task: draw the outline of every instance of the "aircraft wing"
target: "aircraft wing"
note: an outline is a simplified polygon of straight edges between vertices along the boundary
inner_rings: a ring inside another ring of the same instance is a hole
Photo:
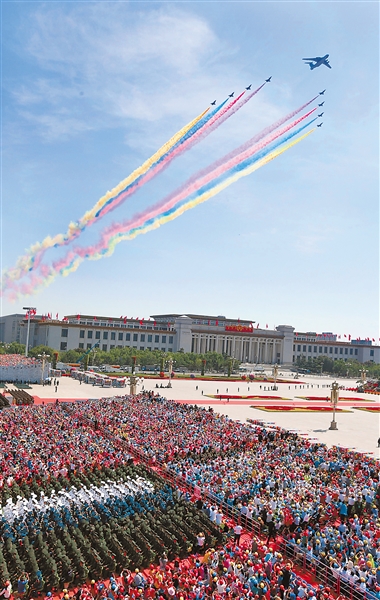
[[[331,69],[332,68],[327,60],[323,62],[324,65]]]
[[[312,58],[302,58],[302,60],[309,60],[317,62],[317,61],[321,60],[321,57],[316,57]]]

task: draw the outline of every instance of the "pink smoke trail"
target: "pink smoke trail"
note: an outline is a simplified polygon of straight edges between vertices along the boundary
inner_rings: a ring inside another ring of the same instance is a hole
[[[74,248],[73,252],[68,263],[72,261],[75,255],[84,258],[99,252],[107,246],[107,241],[115,234],[139,227],[144,223],[161,213],[167,211],[187,197],[211,181],[219,177],[246,159],[258,152],[293,128],[298,124],[310,116],[317,109],[315,108],[288,124],[288,125],[275,132],[260,143],[257,143],[232,157],[228,155],[218,161],[219,165],[215,168],[209,169],[208,173],[202,176],[200,172],[191,178],[179,189],[158,203],[132,218],[123,222],[112,225],[104,230],[99,241],[95,245],[85,248]],[[64,257],[58,266],[55,262],[53,266],[54,270],[60,270],[66,261]]]
[[[218,113],[201,128],[176,148],[169,154],[149,170],[133,189],[121,193],[114,202],[102,210],[102,215],[109,213],[127,197],[138,189],[144,184],[151,179],[159,172],[163,171],[171,162],[175,158],[201,141],[234,114],[261,90],[265,83],[246,96],[243,101],[239,102],[246,92],[242,92],[239,96]]]
[[[256,143],[280,127],[290,119],[294,117],[311,104],[319,97],[317,96],[312,99],[300,107],[266,128],[254,136],[249,140],[228,154],[214,162],[213,164],[200,171],[189,179],[180,189],[182,189],[200,177],[206,175],[211,171],[212,171],[234,157],[243,152]]]
[[[239,154],[237,154],[232,158],[225,157],[218,162],[222,164],[200,177],[194,176],[181,189],[170,195],[160,202],[128,220],[117,224],[113,224],[104,230],[99,240],[96,244],[86,247],[77,247],[70,251],[63,257],[53,263],[50,273],[58,273],[68,267],[78,259],[82,259],[87,258],[102,251],[108,247],[108,242],[115,234],[123,233],[141,226],[145,223],[159,214],[167,211],[211,181],[219,177],[240,163],[261,150],[293,128],[312,114],[317,109],[315,108],[308,112],[281,129],[275,132],[260,143],[256,143]]]

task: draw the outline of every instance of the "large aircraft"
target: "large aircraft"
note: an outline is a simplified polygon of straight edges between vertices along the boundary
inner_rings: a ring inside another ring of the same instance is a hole
[[[322,65],[324,65],[331,69],[332,68],[330,65],[328,60],[329,54],[326,54],[326,55],[322,57],[308,58],[304,58],[301,60],[308,61],[313,61],[311,62],[306,62],[310,67],[311,71],[312,70]]]

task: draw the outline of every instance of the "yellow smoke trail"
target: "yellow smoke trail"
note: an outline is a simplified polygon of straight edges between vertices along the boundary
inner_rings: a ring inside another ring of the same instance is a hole
[[[70,222],[66,234],[58,234],[53,237],[49,236],[45,237],[42,242],[37,242],[30,247],[23,256],[19,258],[14,268],[7,271],[4,278],[11,280],[16,280],[26,274],[33,265],[33,259],[40,251],[44,251],[57,245],[61,245],[76,235],[90,220],[94,218],[99,209],[105,205],[107,201],[117,195],[133,182],[139,177],[147,172],[151,166],[170,150],[196,123],[202,119],[209,110],[208,108],[180,130],[147,160],[114,188],[99,199],[94,206],[81,217],[78,222]]]
[[[139,227],[133,230],[129,229],[125,234],[118,233],[109,240],[109,244],[106,253],[100,252],[88,257],[89,260],[98,260],[106,256],[111,256],[115,249],[116,245],[122,241],[131,240],[141,234],[145,234],[175,219],[180,216],[185,212],[208,200],[222,191],[241,178],[249,175],[282,154],[289,149],[310,135],[316,128],[289,142],[280,148],[275,150],[255,163],[234,174],[208,191],[180,206],[169,215],[158,215],[153,222],[148,225]],[[81,262],[86,259],[81,257],[78,261],[61,271],[63,275],[67,275],[77,270]]]

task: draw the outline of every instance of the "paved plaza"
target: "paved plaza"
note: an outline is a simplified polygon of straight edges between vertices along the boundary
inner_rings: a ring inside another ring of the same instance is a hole
[[[380,435],[380,415],[353,408],[359,397],[362,405],[380,404],[380,396],[346,391],[341,391],[339,396],[353,399],[352,403],[346,400],[339,403],[338,407],[352,412],[337,412],[338,431],[329,430],[332,413],[314,412],[305,413],[299,412],[267,412],[251,408],[253,404],[309,406],[326,403],[305,400],[299,397],[305,396],[324,397],[329,396],[331,383],[335,380],[330,377],[317,377],[303,376],[302,382],[297,380],[291,383],[278,383],[278,391],[270,390],[270,383],[264,382],[224,381],[204,381],[173,379],[171,388],[157,389],[156,385],[167,385],[167,380],[153,379],[145,379],[138,385],[138,389],[158,391],[167,398],[182,402],[194,403],[207,407],[212,407],[214,411],[225,414],[236,420],[244,421],[248,418],[262,420],[267,423],[272,423],[322,441],[329,446],[338,445],[379,456],[377,441]],[[34,385],[29,393],[38,396],[41,401],[87,399],[127,394],[130,388],[103,388],[79,382],[67,377],[62,377],[59,381],[58,391],[55,395],[53,386]],[[242,399],[229,401],[209,398],[208,395],[227,395],[239,395],[278,396],[279,400],[266,400]],[[346,387],[355,387],[356,380],[337,379],[338,383]]]

